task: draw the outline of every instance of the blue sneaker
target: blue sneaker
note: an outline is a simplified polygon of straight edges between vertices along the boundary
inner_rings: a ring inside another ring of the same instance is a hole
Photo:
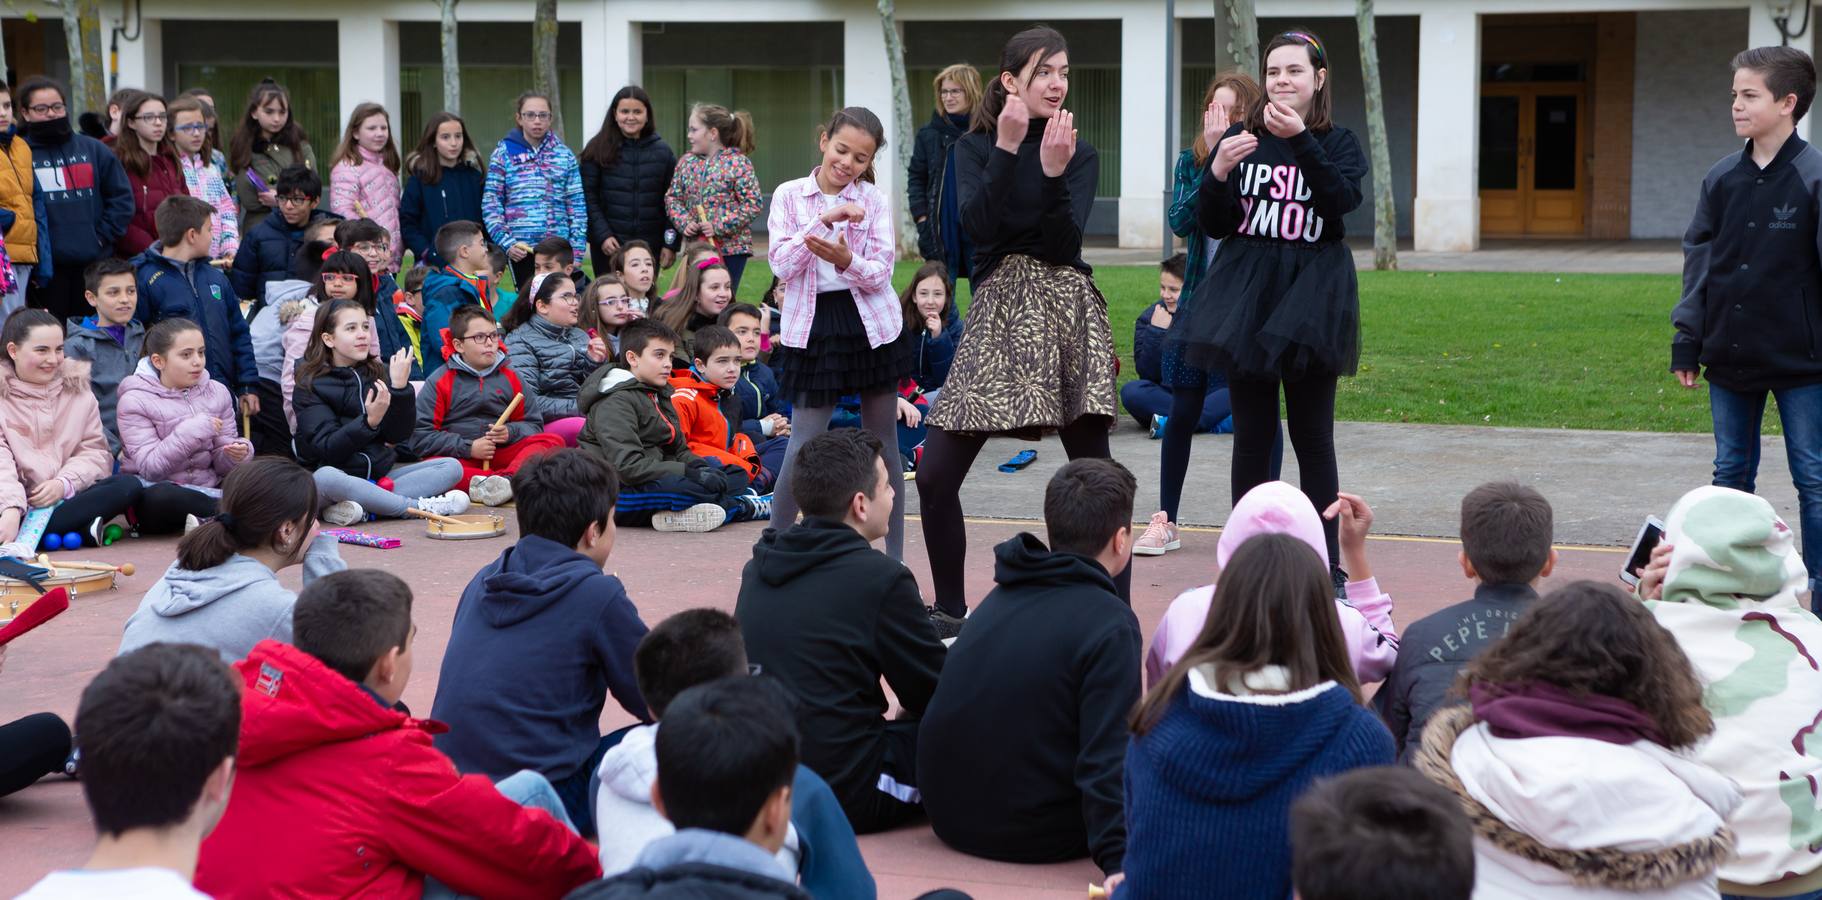
[[[738,521],[767,521],[771,519],[773,496],[770,492],[762,495],[755,492],[750,491],[737,499],[741,507],[738,517]]]
[[[1158,415],[1154,414],[1148,431],[1150,439],[1156,440],[1162,437],[1168,420],[1168,416]]]
[[[1233,417],[1230,415],[1220,421],[1215,427],[1213,433],[1220,434],[1231,434],[1234,430],[1234,424]]]

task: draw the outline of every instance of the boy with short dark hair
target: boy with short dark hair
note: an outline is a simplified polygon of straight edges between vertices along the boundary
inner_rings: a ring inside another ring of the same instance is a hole
[[[873,547],[888,532],[898,470],[886,462],[883,445],[865,429],[840,429],[823,433],[800,447],[792,490],[805,519],[786,530],[766,529],[743,571],[736,609],[750,659],[797,695],[805,764],[828,781],[858,834],[884,830],[914,818],[921,809],[916,788],[918,722],[936,688],[945,653],[926,612],[914,577],[906,567]],[[905,712],[900,719],[887,721],[882,676]]]
[[[798,736],[778,689],[757,678],[728,678],[689,688],[673,702],[655,740],[657,776],[652,792],[654,805],[671,821],[677,831],[644,847],[633,871],[589,885],[571,896],[577,900],[654,896],[703,897],[777,897],[807,900],[812,895],[795,885],[793,874],[775,858],[789,831],[793,784],[799,756]]]
[[[1553,510],[1538,491],[1517,483],[1484,483],[1465,496],[1461,505],[1461,550],[1458,557],[1465,577],[1476,583],[1473,599],[1442,609],[1408,626],[1402,634],[1394,667],[1372,700],[1393,737],[1402,761],[1414,756],[1429,716],[1450,702],[1448,695],[1460,668],[1507,634],[1511,626],[1538,598],[1536,586],[1552,572],[1558,556],[1552,546]]]
[[[578,437],[580,447],[610,462],[626,486],[617,515],[619,523],[630,526],[650,524],[655,530],[699,533],[713,530],[726,522],[768,517],[770,504],[751,491],[745,470],[702,458],[690,449],[687,432],[672,401],[672,354],[678,342],[675,332],[657,320],[641,319],[626,326],[621,335],[621,355],[617,365],[601,367],[583,383],[578,394],[578,409],[586,420]]]
[[[1316,783],[1293,804],[1290,815],[1293,885],[1300,900],[1469,900],[1475,889],[1475,864],[1472,828],[1458,801],[1449,792],[1406,767],[1375,767],[1356,770]]]
[[[138,284],[132,263],[113,257],[107,257],[92,263],[85,274],[85,297],[95,312],[91,315],[67,321],[66,357],[86,364],[88,381],[99,405],[101,419],[112,453],[119,455],[121,448],[116,422],[118,387],[123,380],[134,372],[142,353],[145,326],[135,315],[138,305]]]
[[[780,471],[788,446],[791,425],[787,407],[780,401],[780,391],[776,376],[767,364],[759,360],[761,340],[765,327],[760,308],[751,304],[740,303],[727,306],[719,317],[718,323],[732,331],[740,343],[741,374],[733,389],[740,402],[740,431],[754,442],[765,470],[776,473]]]
[[[575,284],[576,289],[579,295],[586,289],[589,279],[583,271],[575,262],[574,249],[566,239],[558,237],[547,237],[533,246],[534,276],[547,274],[560,273],[570,277]]]
[[[1024,532],[996,547],[995,588],[974,612],[944,661],[944,675],[923,717],[918,744],[918,784],[934,831],[945,843],[967,854],[1011,862],[1049,863],[1090,855],[1106,876],[1121,872],[1125,841],[1122,776],[1129,734],[1126,719],[1140,698],[1141,634],[1136,616],[1118,594],[1113,578],[1130,563],[1132,505],[1137,482],[1123,466],[1109,459],[1077,459],[1060,468],[1048,484],[1043,506],[1050,547]],[[999,747],[997,764],[983,767],[969,748]]]
[[[435,238],[439,255],[448,263],[426,276],[423,286],[423,307],[420,342],[430,348],[432,367],[443,346],[442,332],[448,325],[449,317],[458,306],[478,305],[496,320],[501,312],[496,308],[497,294],[494,281],[488,274],[488,249],[482,227],[476,222],[459,220],[447,223],[439,229]]]
[[[235,667],[242,681],[242,763],[233,804],[203,849],[197,884],[218,898],[269,896],[276,886],[296,896],[417,896],[431,879],[459,893],[487,896],[557,896],[599,874],[591,848],[566,822],[548,784],[534,772],[521,772],[497,785],[482,777],[462,774],[430,743],[437,723],[411,717],[397,706],[412,673],[415,636],[410,588],[386,571],[356,569],[324,576],[305,586],[294,607],[294,647],[267,639]]]
[[[758,451],[750,437],[735,428],[740,419],[740,402],[733,390],[741,376],[740,343],[732,331],[719,325],[709,325],[697,330],[692,343],[694,365],[687,369],[674,369],[670,381],[673,390],[672,401],[682,423],[691,451],[699,456],[745,472],[756,490],[765,490],[771,483],[776,471],[763,468]]]
[[[1808,53],[1789,47],[1759,47],[1733,57],[1732,116],[1736,135],[1747,140],[1744,148],[1719,160],[1703,179],[1694,216],[1685,234],[1683,294],[1671,316],[1674,327],[1670,368],[1684,387],[1694,389],[1699,373],[1707,378],[1716,446],[1713,485],[1754,492],[1760,452],[1761,421],[1768,393],[1776,399],[1799,503],[1802,550],[1814,609],[1822,609],[1822,474],[1822,459],[1812,449],[1822,443],[1822,328],[1817,325],[1822,292],[1822,155],[1796,133],[1797,124],[1809,110],[1816,93],[1816,70]]]
[[[390,232],[371,218],[344,219],[335,226],[334,241],[338,249],[354,253],[365,262],[374,278],[375,318],[375,336],[380,340],[380,357],[389,360],[398,350],[413,346],[410,335],[397,316],[383,312],[398,290],[398,286],[389,270],[393,264]],[[415,382],[424,380],[425,370],[415,356],[409,379]]]
[[[246,414],[258,413],[258,370],[248,325],[242,315],[239,299],[229,278],[213,265],[209,253],[213,232],[214,207],[199,198],[176,194],[161,201],[154,216],[160,239],[134,259],[141,297],[136,317],[148,327],[168,318],[186,318],[198,324],[204,333],[207,369],[211,378],[239,398],[239,411]]]
[[[317,207],[322,195],[322,181],[312,169],[301,164],[288,167],[281,171],[274,186],[278,199],[276,214],[268,215],[247,231],[236,254],[231,273],[232,284],[239,297],[256,302],[265,299],[266,285],[296,276],[292,263],[299,248],[310,237],[308,231],[322,220],[341,221],[340,216]]]
[[[647,630],[619,579],[602,571],[615,542],[614,510],[620,487],[615,471],[602,461],[579,450],[561,450],[531,459],[511,479],[521,539],[471,578],[456,609],[431,716],[451,727],[435,741],[463,771],[501,777],[526,768],[549,778],[573,822],[585,836],[595,836],[588,781],[611,742],[602,738],[598,725],[609,691],[626,711],[642,721],[651,718],[633,673],[634,652]]]
[[[95,849],[81,869],[53,871],[20,896],[26,900],[133,897],[204,898],[192,886],[200,844],[221,819],[233,787],[241,721],[241,698],[236,680],[215,652],[191,645],[159,643],[114,658],[83,692],[75,719],[81,737],[83,794],[99,836]]]

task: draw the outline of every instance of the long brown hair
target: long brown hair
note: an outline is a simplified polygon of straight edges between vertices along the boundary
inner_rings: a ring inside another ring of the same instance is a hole
[[[182,112],[194,112],[201,117],[202,123],[206,126],[213,113],[205,103],[196,97],[185,94],[167,103],[167,141],[172,141],[175,150],[174,135],[176,131],[175,117]],[[217,148],[215,141],[216,130],[211,128],[204,132],[204,140],[198,154],[205,162],[210,161],[214,152]]]
[[[1332,128],[1332,72],[1326,52],[1326,44],[1309,29],[1298,28],[1278,34],[1269,41],[1260,56],[1261,71],[1260,84],[1266,83],[1265,69],[1274,50],[1288,46],[1304,47],[1312,70],[1326,73],[1314,93],[1309,114],[1305,119],[1305,126],[1312,133],[1326,132]],[[1246,121],[1246,129],[1257,133],[1265,133],[1262,102],[1254,105]]]
[[[380,156],[384,166],[396,176],[402,168],[395,136],[392,132],[390,114],[382,104],[371,102],[358,104],[353,111],[329,163],[330,168],[344,161],[357,166],[365,163],[365,159],[359,148],[358,133],[366,120],[376,115],[385,117],[388,125],[388,140]]]
[[[296,366],[295,381],[297,390],[304,390],[313,380],[334,368],[332,353],[322,338],[334,332],[336,318],[343,312],[353,312],[368,320],[372,315],[357,300],[334,300],[321,302],[316,312],[309,341],[302,357]],[[365,359],[359,360],[351,367],[370,381],[377,382],[386,374],[378,360],[370,355]],[[370,339],[377,340],[377,332]]]
[[[208,138],[207,147],[211,156],[216,152],[225,152],[225,145],[221,137],[218,109],[213,95],[206,88],[191,88],[177,99],[194,99],[200,104],[208,129]]]
[[[1625,701],[1652,719],[1669,748],[1688,747],[1713,731],[1713,719],[1703,704],[1703,690],[1690,662],[1676,640],[1643,605],[1612,586],[1592,581],[1578,581],[1556,590],[1534,603],[1517,621],[1505,637],[1468,664],[1458,680],[1457,691],[1462,694],[1475,685],[1504,686],[1545,683],[1579,696],[1599,695]]]
[[[618,275],[609,273],[599,275],[589,282],[583,294],[578,316],[578,327],[587,332],[597,332],[603,328],[599,313],[599,303],[602,295],[609,286],[618,286],[631,299],[630,291]]]
[[[918,286],[927,279],[933,277],[940,278],[945,286],[946,298],[941,317],[946,321],[955,310],[955,286],[949,279],[946,264],[938,259],[923,263],[899,296],[905,319],[905,334],[923,334],[925,328],[924,319],[917,309],[916,294]]]
[[[860,180],[870,183],[875,181],[875,161],[886,146],[886,138],[883,125],[874,113],[865,107],[853,106],[837,110],[821,130],[822,140],[833,140],[837,132],[844,128],[854,128],[875,142],[875,149],[864,172],[859,176]]]
[[[458,158],[458,165],[469,166],[478,170],[483,168],[465,121],[454,113],[443,111],[431,116],[416,147],[405,160],[407,168],[422,184],[435,185],[440,183],[443,167],[436,145],[437,133],[443,124],[453,122],[461,126],[463,134],[463,148]]]
[[[1270,665],[1289,670],[1288,692],[1302,691],[1331,680],[1341,685],[1358,701],[1361,695],[1335,609],[1334,589],[1326,568],[1314,550],[1293,536],[1267,533],[1248,540],[1236,551],[1223,571],[1202,630],[1188,652],[1143,698],[1130,719],[1133,734],[1144,734],[1162,719],[1175,696],[1185,687],[1190,670],[1212,664],[1216,688],[1224,690],[1234,680]]]
[[[112,148],[124,168],[137,177],[146,178],[151,165],[151,155],[145,151],[131,125],[134,116],[149,103],[155,102],[162,106],[166,105],[162,97],[143,91],[134,90],[126,93],[121,105],[122,115],[121,133],[117,137]],[[176,158],[175,150],[171,142],[169,111],[167,106],[166,132],[155,151],[158,155]]]
[[[318,492],[311,473],[291,460],[265,454],[234,468],[223,481],[220,513],[183,537],[177,548],[178,567],[192,572],[218,567],[235,554],[270,546],[285,556],[293,556],[310,536],[309,522],[317,512]],[[299,524],[298,534],[291,546],[281,546],[276,542],[279,529],[286,524]]]
[[[1004,47],[998,71],[992,79],[981,102],[974,107],[971,130],[995,135],[997,118],[1005,106],[1007,95],[1001,75],[1009,73],[1016,77],[1036,57],[1040,62],[1058,53],[1067,53],[1067,40],[1056,29],[1043,25],[1035,25],[1015,34]]]
[[[639,85],[628,85],[621,88],[612,98],[600,129],[589,141],[578,155],[581,161],[590,162],[602,168],[614,166],[618,162],[622,145],[628,140],[621,131],[617,123],[617,108],[625,100],[634,100],[645,106],[646,116],[645,124],[635,139],[641,139],[655,134],[655,118],[650,97]]]
[[[1247,120],[1263,101],[1263,91],[1258,82],[1245,72],[1231,71],[1219,75],[1210,82],[1203,98],[1201,110],[1205,111],[1214,101],[1216,92],[1223,87],[1229,89],[1235,97],[1235,105],[1229,112],[1231,122],[1223,123],[1224,127],[1232,124],[1231,118],[1237,113],[1241,122]],[[1199,168],[1205,165],[1213,149],[1208,145],[1203,131],[1198,127],[1193,145],[1195,164]]]
[[[287,90],[269,77],[264,79],[251,90],[243,115],[230,142],[229,157],[230,167],[233,172],[243,172],[250,166],[256,145],[266,139],[253,114],[273,98],[284,104],[287,114],[286,124],[271,138],[271,143],[285,146],[295,154],[297,164],[304,164],[303,149],[308,143],[306,135],[294,118],[292,104]]]
[[[680,335],[684,334],[692,317],[698,314],[697,302],[700,295],[702,283],[708,271],[729,271],[723,262],[717,261],[699,266],[692,265],[688,268],[680,292],[674,297],[665,301],[653,317]]]

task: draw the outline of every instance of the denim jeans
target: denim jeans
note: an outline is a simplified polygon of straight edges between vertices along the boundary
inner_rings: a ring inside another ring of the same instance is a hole
[[[526,808],[543,810],[574,832],[575,827],[565,809],[562,801],[549,781],[539,773],[527,769],[496,782],[495,787],[502,795]],[[423,895],[424,900],[454,900],[463,896],[433,877],[426,876]]]
[[[1802,555],[1809,574],[1812,609],[1817,607],[1818,570],[1822,567],[1822,383],[1768,392],[1776,399],[1783,428],[1788,463],[1799,499],[1799,525]],[[1709,384],[1716,449],[1713,484],[1754,493],[1762,443],[1760,433],[1767,391],[1735,391]]]

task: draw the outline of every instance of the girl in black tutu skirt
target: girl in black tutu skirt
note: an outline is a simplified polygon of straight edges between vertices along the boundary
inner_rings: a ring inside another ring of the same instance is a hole
[[[1276,35],[1264,49],[1264,102],[1245,122],[1230,127],[1215,148],[1198,196],[1200,224],[1206,235],[1224,243],[1169,340],[1191,365],[1227,372],[1235,431],[1231,484],[1234,501],[1268,479],[1282,387],[1289,435],[1297,456],[1302,489],[1320,511],[1337,501],[1338,474],[1333,435],[1337,379],[1355,374],[1359,352],[1359,305],[1353,257],[1344,243],[1343,216],[1359,206],[1366,158],[1354,134],[1330,121],[1332,89],[1324,44],[1307,30]],[[1338,560],[1336,521],[1325,520],[1330,560]]]
[[[782,320],[772,359],[782,394],[793,402],[791,435],[774,491],[773,520],[777,528],[790,528],[798,511],[790,490],[794,457],[803,443],[826,431],[838,398],[850,394],[860,395],[862,425],[889,447],[896,447],[897,387],[912,368],[911,345],[901,338],[904,315],[891,281],[895,256],[894,231],[884,198],[873,182],[873,159],[885,146],[883,127],[875,115],[863,107],[840,109],[825,127],[820,142],[822,162],[809,176],[781,185],[774,194],[768,221],[770,238],[768,257],[782,296]],[[887,551],[894,559],[902,559],[904,492],[895,488]]]

